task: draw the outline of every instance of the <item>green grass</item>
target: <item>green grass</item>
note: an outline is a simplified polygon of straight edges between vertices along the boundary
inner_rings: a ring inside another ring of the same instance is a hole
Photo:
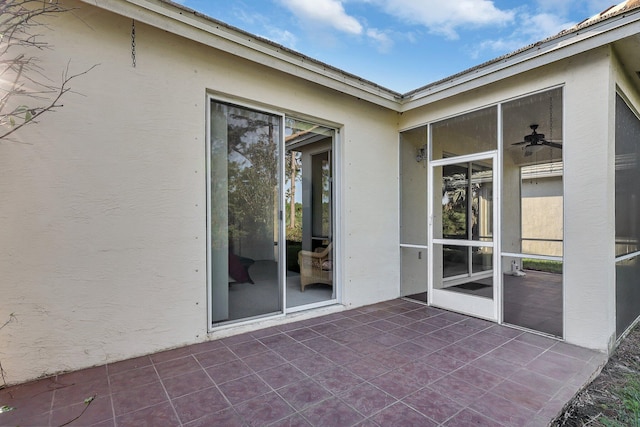
[[[603,425],[609,427],[627,426],[632,427],[640,427],[640,381],[636,376],[631,376],[624,387],[612,391],[619,399],[620,404],[617,409],[617,415],[613,418],[606,416],[602,416],[597,420]]]
[[[540,271],[545,272],[562,274],[563,270],[563,265],[561,261],[556,261],[533,259],[523,258],[522,263],[522,268],[524,269]]]

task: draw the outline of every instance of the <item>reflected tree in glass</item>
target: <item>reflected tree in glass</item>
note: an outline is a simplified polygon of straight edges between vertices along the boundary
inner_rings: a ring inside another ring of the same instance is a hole
[[[228,128],[228,152],[229,200],[229,242],[239,242],[248,235],[260,236],[269,240],[273,234],[274,205],[277,192],[277,145],[274,141],[278,134],[277,125],[272,118],[262,113],[246,110],[230,113]]]

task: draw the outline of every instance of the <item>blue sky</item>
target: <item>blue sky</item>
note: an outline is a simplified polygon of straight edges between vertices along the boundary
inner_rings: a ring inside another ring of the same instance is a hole
[[[393,90],[403,93],[454,74],[557,33],[615,4],[615,0],[387,0],[179,0],[183,5],[239,28],[281,44],[287,47]]]

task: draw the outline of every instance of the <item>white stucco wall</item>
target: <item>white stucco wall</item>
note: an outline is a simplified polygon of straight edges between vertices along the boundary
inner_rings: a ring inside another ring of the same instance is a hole
[[[613,134],[610,123],[614,109],[613,87],[610,75],[611,54],[609,48],[603,48],[571,59],[571,72],[567,73],[564,96],[565,134],[566,147],[563,151],[565,188],[564,195],[565,220],[564,225],[564,273],[565,277],[564,296],[565,335],[567,340],[578,345],[607,351],[615,334],[615,274],[613,261],[614,247],[614,170],[610,166],[614,153]]]
[[[136,27],[136,69],[131,64],[131,21],[84,3],[71,2],[75,14],[57,17],[46,36],[55,50],[42,52],[42,65],[52,77],[59,76],[69,60],[72,73],[101,64],[71,84],[77,94],[67,93],[63,108],[17,134],[15,143],[0,143],[0,194],[4,203],[0,204],[0,268],[3,296],[0,300],[0,320],[15,312],[17,320],[1,331],[0,359],[10,384],[65,370],[78,369],[207,339],[205,138],[207,91],[231,95],[239,101],[336,125],[341,130],[336,153],[341,188],[337,253],[342,258],[342,302],[350,307],[397,297],[399,284],[397,145],[396,113],[139,23]]]

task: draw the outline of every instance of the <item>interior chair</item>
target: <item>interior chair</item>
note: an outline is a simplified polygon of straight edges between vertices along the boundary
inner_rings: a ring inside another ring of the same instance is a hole
[[[333,285],[333,271],[332,248],[332,242],[325,248],[317,248],[314,252],[302,250],[298,253],[298,261],[300,268],[300,275],[301,291],[303,291],[307,285],[318,283]]]

